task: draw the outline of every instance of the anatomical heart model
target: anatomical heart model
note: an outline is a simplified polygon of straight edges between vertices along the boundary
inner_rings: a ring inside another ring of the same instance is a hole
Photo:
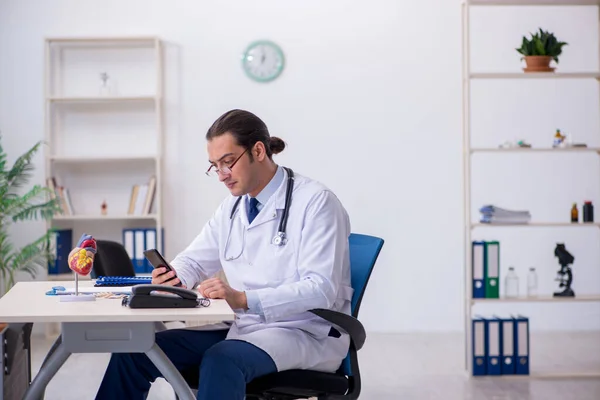
[[[70,253],[68,259],[69,268],[80,275],[85,276],[89,274],[93,266],[94,258],[97,251],[97,247],[95,239],[90,235],[84,233],[80,239],[77,245]]]
[[[80,295],[79,290],[78,281],[79,275],[86,276],[91,272],[95,256],[97,252],[97,245],[95,240],[91,235],[83,233],[76,247],[69,253],[68,260],[68,264],[71,270],[75,272],[75,296],[61,296],[61,301],[94,301],[96,296],[90,295]]]

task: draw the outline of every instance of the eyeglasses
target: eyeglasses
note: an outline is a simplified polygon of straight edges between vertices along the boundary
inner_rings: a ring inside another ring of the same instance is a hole
[[[226,165],[220,168],[216,168],[214,164],[213,163],[205,173],[208,176],[215,177],[219,175],[219,174],[228,175],[232,172],[231,170],[234,166],[240,159],[248,150],[247,148],[242,154],[235,159],[231,165],[227,166]]]

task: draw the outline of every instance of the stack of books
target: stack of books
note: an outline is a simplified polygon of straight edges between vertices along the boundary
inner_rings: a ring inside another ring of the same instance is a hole
[[[492,205],[486,205],[480,208],[481,218],[480,223],[501,224],[525,224],[529,223],[531,219],[531,215],[529,211],[518,211],[505,209]]]

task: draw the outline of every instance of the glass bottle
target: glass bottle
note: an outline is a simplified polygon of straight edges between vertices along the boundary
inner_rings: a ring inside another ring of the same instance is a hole
[[[507,275],[505,279],[505,297],[510,298],[518,297],[519,293],[519,282],[518,277],[515,272],[514,267],[509,267]]]
[[[559,147],[562,143],[564,138],[562,134],[561,133],[560,129],[557,129],[554,138],[553,143],[553,147]]]
[[[538,282],[537,275],[536,271],[534,267],[530,267],[529,272],[527,278],[527,293],[529,297],[536,297],[538,294]]]
[[[593,210],[593,205],[591,201],[586,201],[584,202],[583,211],[583,222],[592,222],[594,221]]]
[[[578,211],[577,204],[575,203],[573,203],[571,211],[571,222],[578,222]]]

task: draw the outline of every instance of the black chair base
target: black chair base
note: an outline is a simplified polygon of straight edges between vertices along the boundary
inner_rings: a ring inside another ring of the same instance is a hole
[[[306,370],[288,370],[259,377],[248,384],[246,390],[249,398],[287,400],[312,397],[321,398],[332,395],[344,395],[349,389],[349,382],[346,376],[334,373],[329,373]]]

